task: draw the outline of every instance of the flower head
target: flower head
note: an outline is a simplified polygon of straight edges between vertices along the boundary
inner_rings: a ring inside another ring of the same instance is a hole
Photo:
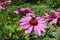
[[[4,7],[12,2],[10,1],[12,0],[1,0],[0,3],[0,11],[6,8]]]
[[[60,10],[58,8],[58,11],[51,10],[52,15],[51,13],[51,15],[47,14],[45,14],[44,19],[49,22],[51,23],[49,24],[55,25],[59,24],[60,20]]]
[[[0,3],[0,5],[5,6],[11,3],[11,0],[2,0]]]
[[[41,32],[46,32],[45,28],[47,28],[45,22],[42,18],[38,17],[34,17],[30,16],[27,17],[26,15],[25,17],[21,18],[20,23],[21,21],[20,26],[22,29],[25,29],[25,33],[28,34],[30,34],[33,30],[35,34],[39,36],[43,33]]]
[[[19,14],[23,15],[21,16],[26,16],[26,14],[31,13],[32,13],[32,10],[29,8],[21,8],[21,9],[14,11],[14,13]]]

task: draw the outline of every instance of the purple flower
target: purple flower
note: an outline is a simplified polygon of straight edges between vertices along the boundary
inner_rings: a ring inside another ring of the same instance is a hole
[[[0,5],[5,6],[11,3],[11,0],[2,0],[0,3]]]
[[[32,10],[29,8],[21,8],[21,9],[14,11],[14,13],[19,14],[23,15],[21,16],[26,16],[26,14],[32,13]]]
[[[22,18],[21,17],[20,23],[21,21],[20,26],[22,29],[25,29],[25,34],[29,34],[33,32],[33,30],[35,34],[39,36],[41,36],[42,32],[46,32],[45,28],[46,29],[47,28],[44,20],[42,19],[44,18],[37,17],[27,16],[29,17],[25,16]]]
[[[52,15],[51,13],[51,15],[47,14],[45,14],[44,19],[49,22],[50,22],[50,24],[54,25],[58,25],[56,24],[60,25],[59,21],[60,23],[60,9],[57,10],[59,11],[51,10]]]
[[[0,3],[0,11],[6,8],[4,7],[12,2],[10,1],[12,0],[1,0]]]

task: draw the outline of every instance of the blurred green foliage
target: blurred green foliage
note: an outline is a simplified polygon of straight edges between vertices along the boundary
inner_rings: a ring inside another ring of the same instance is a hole
[[[49,7],[50,6],[46,4],[46,1],[42,0],[31,0],[33,1],[29,0],[28,1],[26,0],[12,0],[12,3],[10,5],[6,6],[6,9],[1,11],[0,14],[0,40],[60,40],[60,33],[59,35],[60,31],[60,27],[58,28],[57,26],[57,28],[47,23],[47,27],[49,28],[45,29],[48,31],[45,33],[41,35],[43,36],[36,36],[33,32],[31,35],[25,34],[24,35],[24,30],[20,28],[19,23],[20,18],[21,20],[21,15],[16,15],[14,12],[14,11],[23,7],[28,7],[32,9],[35,14],[39,16],[43,16],[45,13],[49,13],[50,15],[50,10],[53,8]],[[49,0],[49,4],[50,2],[52,0]],[[56,2],[56,4],[57,4],[57,3]],[[55,8],[56,8],[56,7],[55,6]]]
[[[60,6],[60,0],[46,0],[47,3],[50,7],[55,8],[59,8]]]

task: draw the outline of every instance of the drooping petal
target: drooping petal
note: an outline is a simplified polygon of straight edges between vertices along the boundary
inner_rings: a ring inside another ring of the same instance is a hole
[[[38,24],[39,26],[43,28],[47,28],[46,24]]]
[[[34,27],[34,31],[36,35],[40,36],[41,34],[41,32],[39,28],[35,26]]]
[[[26,29],[30,27],[30,25],[26,24],[28,25],[22,25],[21,27],[22,29]]]
[[[25,29],[25,34],[30,34],[32,32],[33,26],[30,26],[26,31]]]
[[[45,28],[43,26],[45,25],[38,25],[37,27],[41,30],[39,31],[46,32]]]
[[[57,22],[57,18],[53,19],[50,23],[50,24],[55,25]]]
[[[14,11],[14,13],[19,14],[19,11]]]

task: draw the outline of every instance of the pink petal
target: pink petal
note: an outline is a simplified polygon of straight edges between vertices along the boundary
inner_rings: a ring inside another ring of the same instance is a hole
[[[50,22],[51,25],[52,23],[52,25],[57,23],[57,19],[58,18],[54,19]]]
[[[23,22],[19,24],[21,25],[19,26],[25,25],[30,23],[28,22]]]
[[[29,17],[27,16],[31,16],[35,17],[36,16],[32,13],[27,13],[26,16]]]
[[[55,10],[51,10],[52,14],[53,13],[57,12]]]
[[[31,19],[31,17],[25,17],[21,19],[20,22],[29,22]]]
[[[24,12],[25,10],[29,10],[30,14],[32,12],[30,8],[22,8],[19,10]]]
[[[19,11],[14,11],[14,13],[19,14]]]
[[[45,22],[46,21],[38,20],[37,20],[39,24],[44,24]]]
[[[57,17],[58,19],[60,17],[59,13],[60,14],[59,12],[55,12],[55,14]]]
[[[24,25],[20,26],[22,29],[26,29],[30,27],[30,25]]]
[[[36,17],[37,21],[38,20],[42,19],[40,17]]]
[[[0,11],[6,8],[4,8],[4,7],[0,5]]]
[[[46,24],[38,24],[39,26],[43,28],[47,28]]]
[[[47,21],[51,20],[51,18],[49,14],[45,14],[44,19]]]
[[[39,31],[46,32],[44,28],[42,27],[43,25],[42,26],[40,25],[36,26],[41,30]]]
[[[47,13],[46,12],[45,17],[51,16]]]
[[[24,11],[25,9],[26,8],[21,8],[20,11]]]
[[[40,36],[41,34],[41,32],[39,28],[35,26],[34,27],[34,31],[36,35]]]
[[[30,34],[32,32],[33,26],[30,26],[26,31],[25,29],[25,34]]]

